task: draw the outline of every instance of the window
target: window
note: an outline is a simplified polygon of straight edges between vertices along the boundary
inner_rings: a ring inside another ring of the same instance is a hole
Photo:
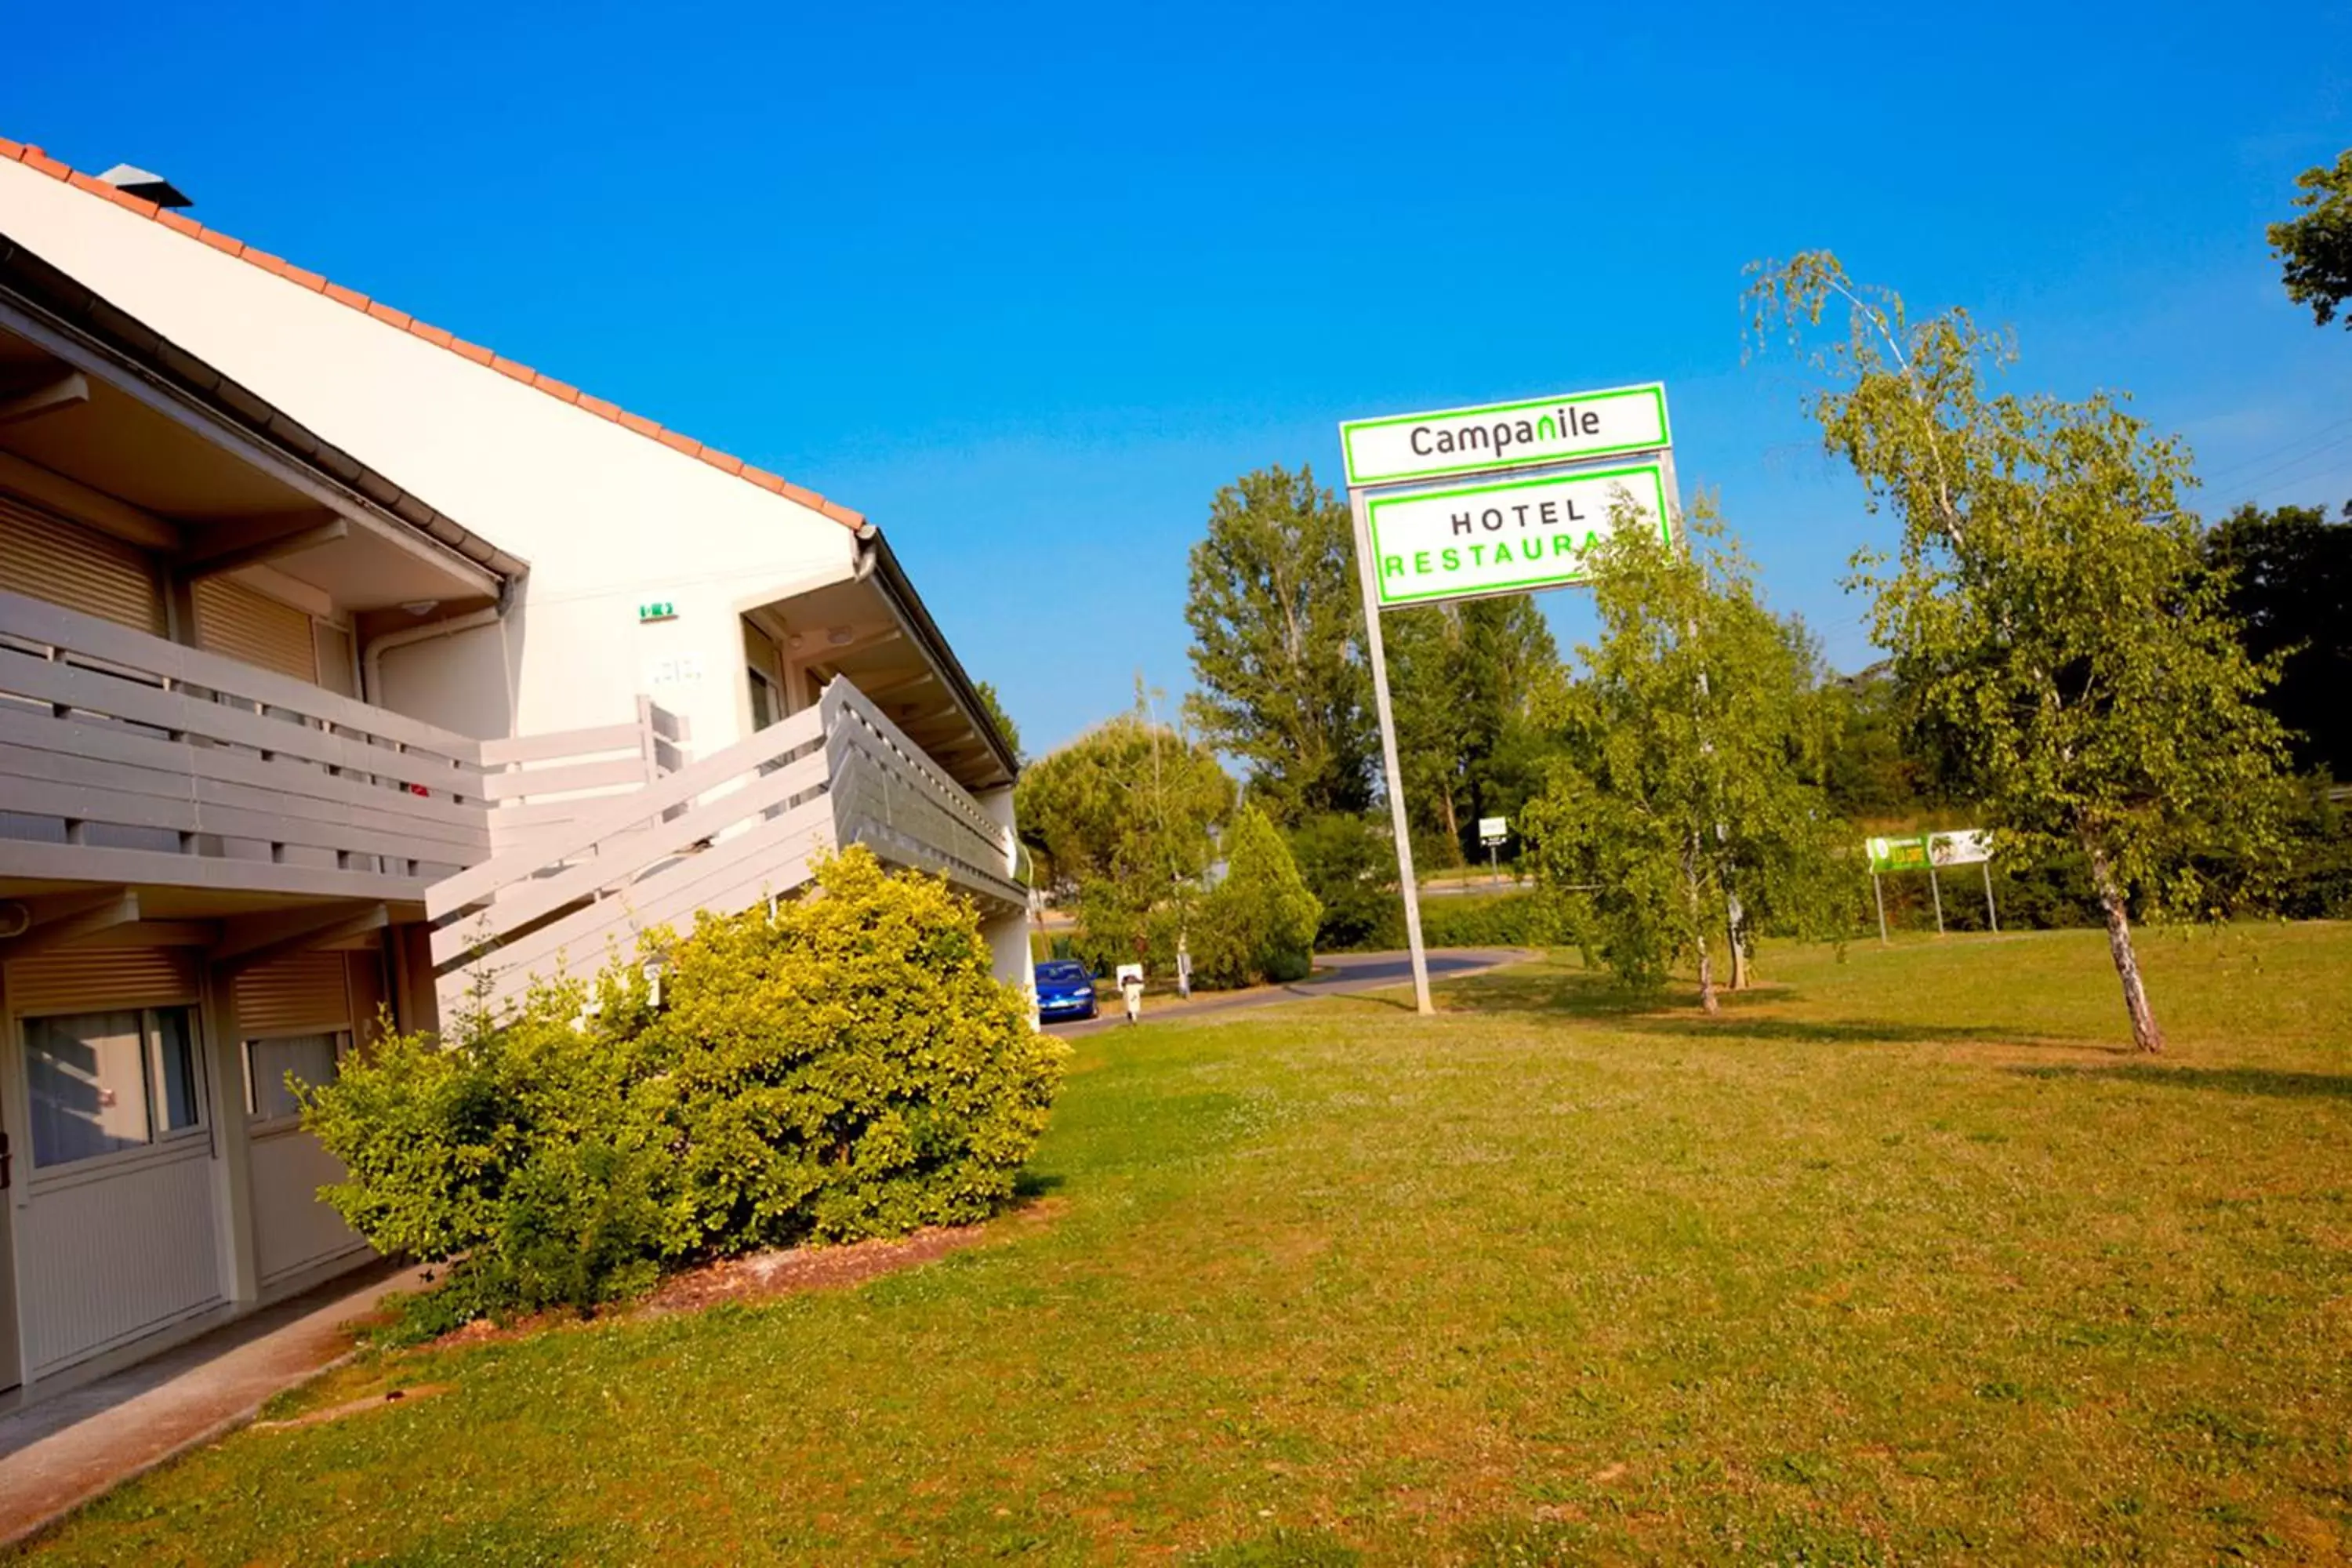
[[[780,694],[774,683],[766,673],[755,667],[746,667],[750,680],[751,714],[754,731],[764,729],[777,722],[784,716]]]
[[[27,1100],[36,1170],[52,1168],[172,1140],[203,1129],[201,1064],[191,1008],[174,1007],[26,1019],[24,1024],[29,1084]]]
[[[247,1040],[245,1049],[248,1111],[256,1121],[273,1121],[299,1117],[300,1106],[288,1081],[289,1077],[309,1087],[331,1082],[338,1074],[340,1058],[349,1047],[350,1036],[342,1031]]]

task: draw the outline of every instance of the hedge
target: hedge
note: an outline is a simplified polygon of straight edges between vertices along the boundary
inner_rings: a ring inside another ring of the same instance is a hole
[[[538,985],[511,1017],[474,1020],[452,1045],[415,1033],[391,1037],[327,1086],[301,1089],[306,1124],[350,1173],[321,1195],[379,1250],[456,1265],[434,1310],[446,1320],[562,1306],[582,1310],[644,1289],[663,1271],[716,1257],[812,1241],[838,1242],[981,1219],[1004,1203],[1046,1120],[1066,1049],[1031,1028],[1024,994],[996,981],[973,909],[934,878],[887,872],[860,847],[819,868],[815,896],[727,918],[703,916],[684,940],[649,939],[662,956],[658,999],[641,963],[614,963],[593,982]]]

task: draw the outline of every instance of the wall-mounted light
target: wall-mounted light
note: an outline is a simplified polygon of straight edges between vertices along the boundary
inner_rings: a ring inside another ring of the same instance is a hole
[[[421,618],[427,616],[439,607],[439,601],[431,599],[401,602],[399,607],[415,617]]]
[[[826,635],[828,643],[835,647],[847,646],[856,640],[856,634],[853,628],[844,626],[829,628]]]

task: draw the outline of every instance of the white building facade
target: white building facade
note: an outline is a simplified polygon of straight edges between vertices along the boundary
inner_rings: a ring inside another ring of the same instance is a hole
[[[979,906],[1002,979],[1028,984],[1024,892],[1014,879],[1012,752],[879,532],[856,512],[9,142],[0,141],[0,1406],[64,1388],[368,1261],[371,1253],[314,1194],[340,1173],[299,1124],[284,1077],[319,1080],[380,1026],[433,1029],[465,998],[509,999],[532,978],[635,952],[638,931],[794,893],[822,852],[863,841],[887,861],[941,874]]]

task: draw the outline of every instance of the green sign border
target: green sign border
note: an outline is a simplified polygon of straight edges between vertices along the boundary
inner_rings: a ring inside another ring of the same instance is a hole
[[[1549,396],[1505,404],[1401,415],[1340,423],[1344,474],[1350,488],[1407,482],[1414,479],[1489,470],[1497,471],[1536,464],[1579,462],[1636,451],[1664,450],[1673,445],[1663,382]],[[1607,447],[1536,456],[1498,464],[1491,458],[1383,476],[1360,482],[1355,471],[1353,439],[1358,431],[1442,419],[1465,419],[1553,407],[1570,402],[1585,403],[1646,395],[1655,398],[1662,441],[1623,444]]]
[[[1580,570],[1568,576],[1541,576],[1498,582],[1465,589],[1443,589],[1391,597],[1381,572],[1380,512],[1382,507],[1410,502],[1465,498],[1645,474],[1654,481],[1662,542],[1671,545],[1674,534],[1664,496],[1663,463],[1654,462],[1626,468],[1544,476],[1492,484],[1369,498],[1366,502],[1366,521],[1377,600],[1381,608],[1446,599],[1473,597],[1569,585],[1586,580],[1590,574]]]

